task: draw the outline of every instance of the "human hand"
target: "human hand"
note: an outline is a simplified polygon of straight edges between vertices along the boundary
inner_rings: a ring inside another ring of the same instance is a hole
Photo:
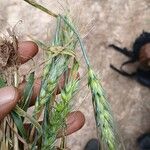
[[[23,89],[25,85],[25,83],[22,84],[21,83],[18,89],[12,86],[6,87],[0,89],[0,123],[4,117],[15,107],[20,98],[22,94]],[[25,63],[33,57],[38,53],[38,48],[36,44],[32,42],[28,41],[17,44],[19,45],[18,46],[18,53],[22,64]],[[79,111],[75,111],[77,112],[73,112],[68,115],[67,122],[68,127],[67,128],[67,134],[70,134],[80,129],[84,124],[85,120],[84,115]],[[38,95],[40,91],[41,81],[40,77],[39,79],[36,79],[34,85],[33,89],[33,93],[31,102],[30,106],[34,105],[36,98]]]

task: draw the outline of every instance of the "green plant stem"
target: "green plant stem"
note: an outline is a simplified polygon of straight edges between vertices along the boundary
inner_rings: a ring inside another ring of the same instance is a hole
[[[36,120],[28,114],[18,106],[16,106],[14,110],[16,113],[23,117],[25,117],[36,127],[40,134],[42,134],[42,129],[40,125],[37,120]]]
[[[85,59],[87,65],[90,66],[89,58],[88,57],[86,51],[86,49],[79,35],[79,34],[71,24],[61,15],[59,15],[61,19],[62,18],[63,19],[65,23],[69,26],[76,35],[81,47],[81,49],[83,53],[83,55]]]
[[[53,17],[57,18],[58,15],[57,15],[51,11],[41,5],[36,2],[34,1],[36,0],[23,0],[36,8],[40,9],[41,10],[49,15],[53,16]]]
[[[60,16],[64,21],[72,30],[75,33],[80,44],[83,55],[84,58],[87,65],[88,71],[88,78],[89,86],[91,90],[92,94],[92,99],[95,115],[96,122],[100,139],[102,138],[103,141],[108,150],[116,150],[116,140],[114,126],[113,126],[114,124],[113,119],[111,114],[109,105],[105,96],[105,95],[104,91],[97,78],[95,74],[92,69],[91,69],[89,60],[87,54],[86,49],[84,46],[83,42],[80,37],[79,34],[75,28],[61,15]]]

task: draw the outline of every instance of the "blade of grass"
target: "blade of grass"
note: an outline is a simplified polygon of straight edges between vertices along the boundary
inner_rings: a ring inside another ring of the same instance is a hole
[[[23,97],[21,107],[24,111],[28,111],[27,110],[30,104],[32,93],[34,81],[34,72],[30,74],[27,82],[23,93]]]
[[[27,140],[27,133],[26,133],[22,119],[14,110],[11,114],[14,121],[17,127],[17,128],[19,131],[22,137]]]
[[[42,134],[42,130],[41,126],[38,122],[37,120],[36,120],[23,110],[18,106],[16,106],[14,110],[17,114],[28,119],[32,124],[34,126],[35,126],[38,131],[41,136]]]

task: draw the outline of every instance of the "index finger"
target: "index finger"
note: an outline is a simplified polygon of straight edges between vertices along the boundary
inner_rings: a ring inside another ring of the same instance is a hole
[[[22,64],[26,62],[35,56],[38,52],[38,48],[37,44],[31,41],[27,41],[23,42],[19,42],[18,45],[18,53],[20,60]]]

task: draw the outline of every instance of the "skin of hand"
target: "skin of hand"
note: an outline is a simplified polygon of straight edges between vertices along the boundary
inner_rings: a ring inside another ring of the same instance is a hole
[[[16,104],[19,100],[21,96],[25,83],[21,83],[18,88],[12,87],[14,86],[5,87],[0,89],[0,123],[9,112],[14,108]],[[35,43],[30,41],[25,41],[27,42],[20,42],[18,45],[18,53],[22,64],[25,63],[33,57],[38,53],[38,47]],[[76,112],[71,112],[68,116],[66,123],[67,123],[67,131],[66,133],[67,135],[72,133],[78,130],[83,126],[85,122],[85,118],[83,114],[79,111],[74,111]],[[33,93],[31,102],[30,106],[34,105],[36,97],[37,97],[40,91],[41,81],[41,79],[39,78],[35,80],[35,81],[33,89]]]

